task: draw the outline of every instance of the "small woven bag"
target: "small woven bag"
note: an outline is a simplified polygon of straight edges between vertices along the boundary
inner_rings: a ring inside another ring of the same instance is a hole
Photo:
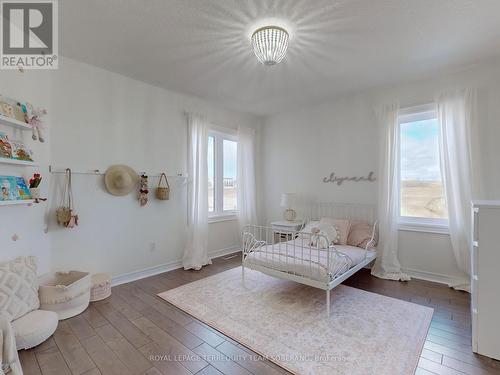
[[[156,189],[156,198],[160,200],[169,200],[170,187],[166,176],[165,173],[161,173],[157,188]],[[161,186],[163,177],[165,181],[166,186]]]
[[[72,228],[74,225],[78,225],[78,216],[73,213],[73,204],[72,200],[73,196],[71,181],[71,169],[66,169],[64,190],[61,199],[61,205],[57,208],[56,213],[57,221],[59,225]]]

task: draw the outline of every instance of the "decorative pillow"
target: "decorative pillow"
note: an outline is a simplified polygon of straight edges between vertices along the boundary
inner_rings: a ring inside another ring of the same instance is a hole
[[[319,223],[317,227],[312,229],[314,234],[316,229],[318,230],[329,239],[329,244],[338,244],[340,240],[340,234],[338,228],[334,226],[329,223]]]
[[[347,243],[348,236],[350,229],[350,221],[345,219],[336,219],[324,217],[325,218],[321,218],[320,223],[327,223],[331,225],[336,228],[340,236],[338,243],[340,245],[346,245]]]
[[[312,233],[312,229],[318,226],[320,222],[318,221],[309,221],[300,232],[306,232],[304,233],[300,233],[298,234],[298,238],[308,239],[309,237],[310,236],[305,233]]]
[[[36,258],[32,256],[27,257],[20,257],[8,262],[0,263],[0,313],[10,321],[14,320],[30,312],[39,308],[37,271]]]
[[[353,246],[360,247],[364,249],[368,244],[372,236],[373,226],[367,222],[357,221],[351,223],[351,228],[349,234],[347,244]],[[373,248],[376,246],[378,238],[377,239],[377,234],[375,232],[374,243],[370,244],[369,248]]]

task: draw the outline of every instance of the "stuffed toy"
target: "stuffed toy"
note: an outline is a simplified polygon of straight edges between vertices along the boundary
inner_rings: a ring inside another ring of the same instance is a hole
[[[43,129],[41,118],[48,113],[45,109],[38,108],[37,110],[34,110],[30,104],[28,105],[31,110],[29,111],[31,115],[28,122],[32,127],[32,139],[36,141],[38,139],[41,143],[45,142],[42,131]]]
[[[338,243],[340,238],[338,228],[329,224],[321,223],[316,227],[311,228],[311,241],[310,245],[317,248],[322,249],[326,249],[330,247],[330,245]]]
[[[329,246],[329,241],[327,238],[327,234],[324,232],[320,230],[321,229],[316,227],[311,230],[312,234],[311,239],[310,246],[315,247],[321,249],[327,249]]]

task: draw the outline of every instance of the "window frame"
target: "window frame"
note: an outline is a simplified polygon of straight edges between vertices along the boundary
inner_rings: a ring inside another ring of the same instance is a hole
[[[209,128],[207,139],[208,142],[208,137],[214,137],[214,210],[211,212],[207,210],[209,223],[232,220],[236,220],[238,216],[238,210],[223,210],[223,196],[224,166],[223,144],[224,140],[233,141],[238,143],[238,138],[236,132],[218,128],[213,126]]]
[[[398,185],[399,205],[401,205],[401,125],[407,123],[433,119],[437,119],[437,110],[435,104],[428,104],[424,105],[400,109],[398,117],[398,141],[398,150],[397,154],[398,160],[398,166],[397,177]],[[398,226],[399,230],[443,234],[449,234],[449,219],[415,217],[407,216],[401,216],[401,207],[399,207],[398,214]]]

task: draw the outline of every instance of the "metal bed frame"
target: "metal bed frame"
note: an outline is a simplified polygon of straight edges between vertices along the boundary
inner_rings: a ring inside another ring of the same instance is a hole
[[[274,277],[293,281],[321,289],[326,291],[327,316],[330,316],[330,291],[352,275],[372,262],[377,257],[376,252],[367,249],[374,243],[377,225],[374,206],[368,205],[325,203],[316,203],[310,208],[308,217],[314,220],[318,220],[322,217],[331,217],[337,219],[344,219],[364,221],[372,224],[372,234],[371,239],[364,249],[364,260],[352,267],[352,260],[334,246],[324,249],[312,246],[310,239],[314,234],[301,231],[278,231],[270,227],[254,225],[246,225],[242,231],[242,283],[245,284],[245,268],[249,268]],[[267,254],[263,259],[259,251],[259,264],[255,264],[248,257],[252,252],[256,252],[266,245],[266,250],[271,249],[270,253],[272,261],[268,261]],[[321,279],[320,274],[321,270],[320,255],[326,258],[326,271],[328,276],[327,280]],[[289,266],[288,259],[299,259],[301,265],[307,268],[308,272],[294,270],[295,263]],[[330,268],[335,261],[343,258],[346,262],[345,266],[332,272]],[[285,262],[278,261],[280,267],[276,267],[275,257],[284,256]],[[279,242],[274,242],[275,234],[279,234]],[[286,234],[287,241],[283,242],[281,234]],[[289,238],[296,240],[291,243],[287,242]],[[327,241],[326,237],[317,234],[318,238],[322,237]]]

